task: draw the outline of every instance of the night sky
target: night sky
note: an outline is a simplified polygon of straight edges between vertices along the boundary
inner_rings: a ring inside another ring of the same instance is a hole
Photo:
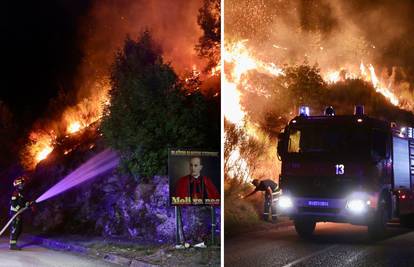
[[[90,7],[90,1],[84,0],[75,1],[69,0],[59,0],[57,1],[28,1],[22,2],[9,1],[3,4],[1,18],[1,41],[2,61],[0,100],[5,101],[11,110],[18,122],[30,123],[40,116],[44,115],[50,99],[56,96],[59,90],[70,91],[73,87],[73,81],[76,70],[82,58],[78,29],[80,18],[85,15]]]

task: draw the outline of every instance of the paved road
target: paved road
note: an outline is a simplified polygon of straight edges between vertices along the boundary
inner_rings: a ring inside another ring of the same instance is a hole
[[[249,233],[235,238],[225,240],[225,266],[242,266],[354,266],[414,266],[414,231],[402,228],[397,224],[389,224],[389,232],[386,238],[375,242],[369,240],[366,231],[366,227],[354,226],[348,224],[318,223],[314,238],[308,241],[300,239],[297,235],[293,227],[287,227],[276,230]]]
[[[8,249],[8,240],[1,238],[0,241],[0,266],[3,267],[41,267],[78,267],[101,266],[118,266],[106,262],[64,252],[60,252],[46,249],[34,244],[22,243],[23,249],[20,251],[12,251]]]

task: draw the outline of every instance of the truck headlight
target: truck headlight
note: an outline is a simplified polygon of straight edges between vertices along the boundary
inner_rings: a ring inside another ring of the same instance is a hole
[[[293,203],[291,198],[288,196],[281,196],[278,201],[278,206],[283,209],[288,209],[292,207],[293,207]]]
[[[357,214],[365,212],[367,207],[368,202],[361,199],[351,199],[347,201],[347,203],[346,208],[352,212]]]

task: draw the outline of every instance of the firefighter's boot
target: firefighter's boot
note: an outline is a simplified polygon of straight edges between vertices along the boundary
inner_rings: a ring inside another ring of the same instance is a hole
[[[21,248],[17,246],[16,242],[12,243],[10,243],[10,248],[9,246],[10,250],[21,250]]]

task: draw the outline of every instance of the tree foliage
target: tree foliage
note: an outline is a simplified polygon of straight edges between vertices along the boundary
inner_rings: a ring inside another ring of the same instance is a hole
[[[322,115],[325,107],[332,105],[335,109],[337,114],[353,114],[355,105],[364,105],[366,113],[371,116],[384,119],[390,121],[395,121],[401,124],[410,125],[414,123],[414,115],[393,105],[384,96],[377,92],[371,83],[358,79],[347,79],[331,84],[327,84],[323,79],[317,65],[312,66],[305,62],[302,65],[285,66],[283,70],[285,75],[276,77],[262,74],[255,72],[249,73],[249,80],[255,87],[257,91],[250,91],[246,90],[242,91],[243,96],[241,101],[250,121],[257,126],[271,138],[276,139],[277,135],[284,126],[297,114],[299,106],[306,105],[310,107],[312,115]]]
[[[199,10],[199,14],[197,20],[199,25],[203,31],[203,35],[199,38],[199,42],[196,46],[196,50],[199,56],[207,59],[208,63],[205,70],[209,70],[216,66],[220,63],[221,23],[221,11],[220,0],[204,0],[203,6]]]
[[[318,106],[320,98],[325,87],[325,83],[323,79],[320,74],[320,69],[316,65],[312,66],[305,63],[301,65],[290,67],[285,68],[286,74],[284,82],[287,86],[288,91],[293,95],[292,101],[293,106],[298,107],[305,104],[313,106]]]
[[[17,125],[14,118],[13,114],[7,104],[0,99],[0,136],[2,137],[0,140],[0,147],[2,148],[2,152],[0,156],[0,166],[5,166],[17,158],[16,153],[19,145],[16,141],[17,137]],[[16,140],[12,143],[11,140]]]
[[[214,123],[219,125],[219,120],[209,121],[210,102],[199,91],[191,92],[186,90],[170,65],[163,61],[161,50],[153,40],[149,31],[144,31],[137,41],[127,38],[122,51],[118,52],[112,68],[111,78],[112,88],[110,92],[111,104],[107,109],[102,124],[102,129],[105,139],[110,146],[120,151],[122,158],[124,170],[130,172],[136,176],[143,176],[147,177],[166,173],[168,148],[179,147],[208,148],[219,148],[219,133],[212,133],[207,130]]]

